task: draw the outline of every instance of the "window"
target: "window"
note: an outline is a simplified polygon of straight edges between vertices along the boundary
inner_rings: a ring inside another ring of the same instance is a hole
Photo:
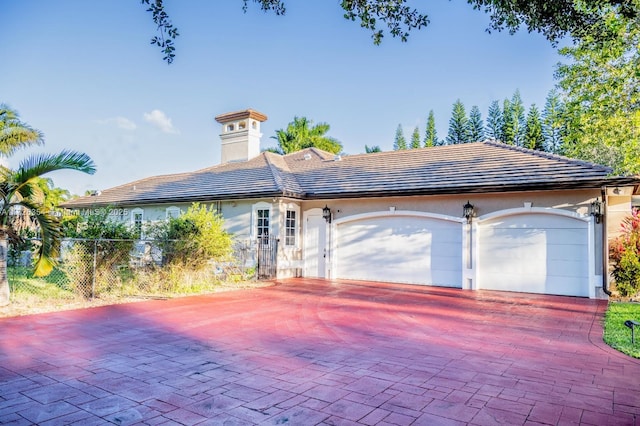
[[[231,132],[235,130],[235,126],[233,124],[229,124],[228,126],[227,124],[227,132]]]
[[[178,218],[181,214],[181,212],[180,208],[172,206],[173,207],[168,207],[166,210],[166,219],[174,218]]]
[[[244,130],[246,127],[246,122],[244,121],[242,121],[238,123],[238,129],[240,130]]]
[[[263,239],[268,240],[270,229],[270,209],[256,209],[256,216],[257,219],[256,224],[257,224],[256,231],[256,235],[258,239]]]
[[[296,211],[292,210],[286,210],[285,229],[285,246],[296,246],[297,222],[297,218]]]
[[[142,226],[144,217],[143,210],[139,208],[137,208],[132,210],[131,215],[131,222],[135,233],[138,238],[142,238]]]

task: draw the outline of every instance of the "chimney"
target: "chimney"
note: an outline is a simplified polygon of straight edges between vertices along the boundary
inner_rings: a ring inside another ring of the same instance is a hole
[[[250,109],[240,111],[232,112],[219,115],[214,118],[217,122],[222,124],[222,131],[220,135],[221,143],[221,163],[246,161],[260,154],[260,139],[262,135],[260,132],[260,123],[267,120],[267,116],[257,111]]]

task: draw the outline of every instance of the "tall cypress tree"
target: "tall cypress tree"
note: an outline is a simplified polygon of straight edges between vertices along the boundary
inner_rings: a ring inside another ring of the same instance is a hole
[[[532,104],[527,115],[525,132],[524,145],[526,148],[544,151],[544,138],[542,130],[542,124],[539,111],[535,104]]]
[[[478,107],[474,105],[470,110],[469,121],[469,142],[483,141],[485,137],[484,126],[480,111]]]
[[[523,146],[525,137],[526,125],[525,108],[523,103],[521,97],[519,90],[516,90],[512,98],[511,103],[511,107],[513,126],[513,136],[514,144],[518,146]]]
[[[411,138],[410,148],[413,149],[419,148],[421,147],[420,136],[419,128],[417,125],[412,133]]]
[[[487,116],[485,133],[488,138],[496,140],[503,141],[504,140],[503,131],[503,121],[502,112],[498,101],[494,99],[491,103],[489,107]]]
[[[561,153],[562,151],[563,135],[565,131],[565,127],[562,118],[564,111],[564,106],[558,94],[555,90],[551,90],[547,96],[544,109],[542,115],[542,123],[543,133],[545,140],[545,150],[554,153]]]
[[[457,144],[469,142],[469,131],[468,120],[463,103],[458,99],[453,105],[452,116],[449,122],[449,127],[446,140],[448,144]]]
[[[513,113],[511,105],[511,101],[509,99],[505,99],[503,103],[503,109],[502,118],[503,116],[502,125],[502,129],[501,133],[502,137],[502,141],[507,144],[513,145],[515,142],[513,123]]]
[[[403,131],[401,124],[399,124],[397,128],[395,137],[394,146],[394,150],[406,150],[407,148],[407,144]]]
[[[434,113],[433,110],[430,110],[427,121],[425,134],[424,147],[430,147],[434,146],[439,145],[439,143],[436,130]]]

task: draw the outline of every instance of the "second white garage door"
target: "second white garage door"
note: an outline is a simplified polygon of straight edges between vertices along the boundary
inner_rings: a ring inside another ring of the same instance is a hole
[[[401,215],[364,218],[337,224],[336,229],[335,261],[337,278],[446,286],[453,287],[461,287],[462,279],[462,225],[458,222],[428,217],[420,217]]]
[[[576,296],[589,296],[588,233],[588,222],[569,217],[549,214],[520,214],[493,219],[479,225],[478,287],[483,289],[487,289]]]

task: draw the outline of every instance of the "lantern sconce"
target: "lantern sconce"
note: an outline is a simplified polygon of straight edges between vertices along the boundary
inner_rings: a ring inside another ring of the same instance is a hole
[[[594,217],[595,221],[595,223],[600,223],[603,215],[602,209],[603,207],[602,203],[598,198],[591,203],[590,210],[590,214]]]
[[[327,223],[331,223],[331,218],[332,214],[330,209],[326,204],[325,206],[322,210],[322,216],[325,220]]]
[[[463,217],[465,217],[467,221],[467,223],[471,223],[473,217],[475,212],[474,210],[474,206],[468,201],[467,202],[463,207]]]

